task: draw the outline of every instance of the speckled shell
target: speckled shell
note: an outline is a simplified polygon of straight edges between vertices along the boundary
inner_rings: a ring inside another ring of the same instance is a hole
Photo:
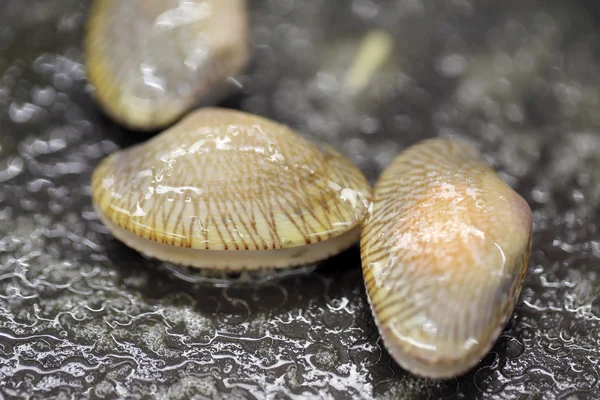
[[[154,130],[173,123],[193,107],[199,104],[210,105],[226,95],[226,78],[239,72],[247,63],[249,56],[248,14],[245,0],[95,0],[89,13],[84,42],[85,62],[89,80],[96,88],[95,97],[104,110],[115,120],[131,128],[141,130]]]
[[[361,236],[361,253],[365,282],[374,317],[386,347],[400,366],[418,375],[435,378],[448,378],[462,374],[475,365],[492,347],[512,312],[526,273],[530,252],[532,217],[527,202],[501,180],[472,145],[458,140],[435,139],[419,143],[401,153],[383,173],[375,187],[372,213],[365,220]]]
[[[359,169],[343,156],[328,147],[322,150],[284,126],[257,116],[227,109],[208,108],[195,111],[173,127],[144,143],[115,153],[103,160],[94,172],[92,180],[93,201],[101,219],[117,237],[131,247],[156,258],[196,267],[212,267],[230,270],[247,270],[272,267],[285,267],[313,262],[338,253],[357,241],[360,234],[360,223],[370,203],[371,188]]]

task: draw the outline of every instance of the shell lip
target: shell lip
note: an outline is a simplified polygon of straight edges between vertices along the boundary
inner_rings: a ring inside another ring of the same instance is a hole
[[[110,226],[112,231],[117,228],[126,231],[130,234],[150,243],[184,249],[203,251],[245,252],[249,254],[256,252],[284,250],[296,250],[329,242],[355,231],[360,232],[360,223],[365,217],[367,213],[366,207],[355,207],[352,218],[344,222],[343,226],[324,231],[318,231],[309,236],[303,237],[301,242],[299,236],[291,236],[286,240],[286,236],[282,236],[278,245],[274,242],[270,243],[264,242],[250,247],[246,241],[233,241],[223,242],[214,240],[210,241],[197,242],[188,237],[178,243],[168,244],[163,241],[172,236],[163,230],[148,227],[144,224],[139,225],[146,227],[142,230],[145,234],[138,234],[131,231],[118,218],[114,219],[114,213],[107,215],[93,193],[93,203],[95,211],[105,225]],[[107,161],[117,153],[115,153],[104,160]],[[101,178],[93,178],[93,182]],[[128,216],[128,220],[133,219]]]
[[[504,305],[499,312],[501,316],[495,327],[479,345],[473,346],[472,350],[455,357],[424,357],[416,353],[419,351],[416,347],[406,348],[400,345],[388,328],[384,328],[379,321],[371,300],[368,289],[366,288],[367,299],[376,325],[381,336],[384,346],[391,356],[403,369],[420,376],[433,379],[452,379],[466,373],[478,364],[489,352],[497,341],[509,320],[521,290],[521,283],[525,275],[519,277],[514,286],[514,292],[508,295]]]
[[[382,325],[379,320],[372,303],[368,287],[365,287],[369,306],[385,348],[396,362],[404,369],[414,374],[431,379],[451,379],[464,374],[477,365],[490,351],[506,326],[512,314],[516,302],[520,294],[524,275],[517,277],[518,281],[513,286],[513,291],[507,295],[506,300],[498,313],[500,317],[493,330],[488,331],[483,340],[469,350],[454,357],[443,357],[434,355],[427,357],[415,346],[402,346],[396,339],[395,335],[389,328]]]
[[[397,344],[394,336],[382,328],[380,331],[384,345],[396,362],[403,368],[410,372],[427,378],[438,379],[451,379],[464,374],[479,363],[491,349],[505,326],[505,323],[501,323],[487,339],[479,345],[474,347],[474,349],[456,357],[424,357],[416,354],[418,350],[414,349],[407,349]]]
[[[152,241],[137,235],[117,225],[108,219],[94,204],[96,212],[100,220],[117,239],[129,247],[141,253],[153,258],[195,268],[203,268],[235,272],[250,271],[272,268],[286,268],[304,265],[320,261],[346,250],[356,243],[360,235],[360,230],[358,226],[334,238],[313,244],[298,247],[264,250],[209,250],[180,247]]]

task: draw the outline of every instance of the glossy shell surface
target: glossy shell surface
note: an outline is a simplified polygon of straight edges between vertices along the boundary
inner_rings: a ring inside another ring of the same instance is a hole
[[[370,203],[371,188],[359,169],[347,159],[327,146],[322,150],[285,126],[251,114],[226,109],[208,108],[195,111],[173,127],[142,144],[114,153],[101,162],[92,176],[93,201],[100,217],[116,237],[131,247],[156,258],[194,267],[212,267],[230,270],[248,270],[272,267],[287,267],[317,261],[340,252],[357,241],[360,233],[359,225]]]
[[[528,204],[498,176],[473,146],[463,141],[450,139],[432,139],[412,146],[399,155],[384,172],[375,186],[372,214],[366,218],[361,237],[361,252],[365,282],[374,317],[386,347],[400,366],[418,375],[436,378],[449,378],[464,373],[486,355],[502,330],[512,312],[527,270],[531,241],[532,216]]]
[[[86,67],[90,82],[95,86],[95,97],[105,111],[118,122],[134,129],[145,130],[154,130],[173,123],[193,107],[199,104],[210,105],[227,94],[227,78],[240,72],[249,59],[248,18],[246,0],[95,0],[89,13],[84,42]]]

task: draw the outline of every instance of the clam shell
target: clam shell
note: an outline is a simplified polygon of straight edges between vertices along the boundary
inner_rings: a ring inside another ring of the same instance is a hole
[[[472,145],[458,140],[435,139],[419,143],[400,154],[382,174],[374,189],[372,213],[365,220],[361,236],[361,255],[365,282],[374,317],[386,347],[400,366],[418,375],[435,378],[448,378],[462,374],[477,363],[490,349],[511,315],[526,273],[530,251],[532,218],[527,202],[501,180]]]
[[[85,62],[89,80],[96,88],[95,97],[107,114],[122,124],[134,129],[151,130],[166,126],[174,122],[193,107],[199,104],[211,105],[226,94],[226,78],[239,72],[246,65],[249,55],[248,15],[245,0],[95,0],[89,13],[84,42]]]
[[[101,162],[92,176],[93,201],[101,219],[116,237],[131,247],[153,257],[193,267],[210,267],[231,270],[247,270],[275,267],[280,268],[314,262],[339,253],[357,241],[360,234],[360,223],[370,203],[371,188],[359,169],[343,156],[328,147],[322,151],[313,144],[282,125],[254,115],[226,109],[209,108],[196,111],[165,132],[140,145],[114,153]]]

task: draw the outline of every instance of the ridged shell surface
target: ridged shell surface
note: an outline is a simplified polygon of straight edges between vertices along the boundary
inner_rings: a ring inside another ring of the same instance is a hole
[[[131,247],[157,258],[195,267],[212,267],[235,270],[293,266],[319,260],[340,252],[358,240],[360,232],[360,223],[370,203],[371,188],[359,169],[347,159],[330,148],[320,149],[285,126],[257,116],[227,109],[209,108],[195,111],[171,128],[142,144],[115,153],[104,159],[94,172],[92,180],[93,201],[102,220],[117,237]]]
[[[248,18],[245,0],[95,0],[89,12],[84,43],[86,64],[89,79],[96,89],[95,97],[106,112],[120,123],[135,129],[146,130],[156,129],[173,123],[192,107],[198,104],[210,105],[225,95],[225,79],[241,71],[249,57]]]
[[[385,346],[396,361],[404,368],[418,375],[436,378],[448,378],[464,373],[486,355],[508,320],[520,291],[527,268],[530,251],[532,218],[530,208],[524,199],[503,182],[472,145],[459,140],[433,139],[412,146],[399,155],[384,172],[375,186],[372,214],[365,219],[361,237],[361,252],[365,282],[372,309]]]

